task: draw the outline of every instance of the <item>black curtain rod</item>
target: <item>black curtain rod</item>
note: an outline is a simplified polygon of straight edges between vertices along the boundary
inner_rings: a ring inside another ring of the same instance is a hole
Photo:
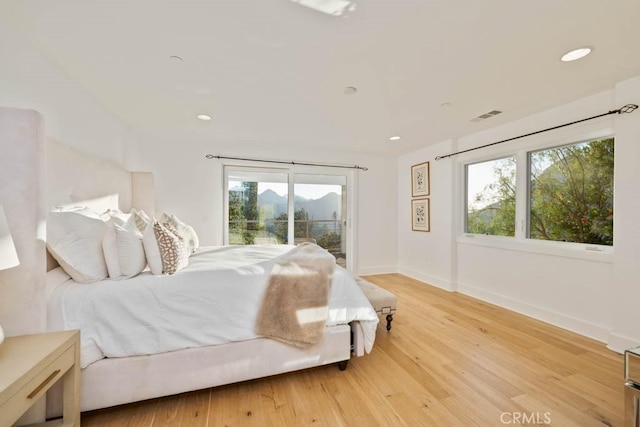
[[[299,165],[321,167],[341,168],[350,169],[359,169],[364,171],[368,171],[368,168],[356,165],[352,166],[346,165],[320,164],[314,163],[309,163],[289,161],[282,161],[261,159],[247,158],[232,157],[224,156],[216,156],[208,153],[205,157],[208,159],[225,159],[247,161],[256,162],[271,163],[293,165]]]
[[[635,104],[628,104],[618,109],[609,111],[605,113],[579,120],[541,130],[518,136],[492,143],[480,146],[445,155],[435,157],[435,161],[439,160],[460,154],[476,150],[507,142],[526,137],[549,131],[572,125],[594,119],[614,114],[619,114],[630,113],[634,111],[639,107]]]

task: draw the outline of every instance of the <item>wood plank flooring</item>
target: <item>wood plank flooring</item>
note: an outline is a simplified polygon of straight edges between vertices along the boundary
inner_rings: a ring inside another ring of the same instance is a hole
[[[395,293],[398,298],[398,312],[394,318],[392,331],[388,333],[381,320],[373,352],[365,357],[352,359],[346,371],[341,372],[335,365],[101,410],[82,414],[82,426],[298,426],[307,425],[330,426],[499,426],[504,425],[603,426],[623,426],[623,356],[609,350],[601,343],[457,293],[449,293],[397,274],[367,276],[370,281]]]

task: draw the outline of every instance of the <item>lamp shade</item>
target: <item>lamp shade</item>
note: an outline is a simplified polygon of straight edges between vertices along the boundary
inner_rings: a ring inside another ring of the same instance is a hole
[[[3,207],[0,205],[0,270],[11,268],[19,265],[19,261],[13,241],[8,225]]]

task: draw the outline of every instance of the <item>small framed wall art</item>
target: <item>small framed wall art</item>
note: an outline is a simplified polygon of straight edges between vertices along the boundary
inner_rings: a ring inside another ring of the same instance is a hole
[[[412,224],[412,231],[417,231],[430,232],[430,201],[427,197],[423,199],[415,199],[411,200]]]
[[[425,162],[411,166],[411,197],[422,197],[430,195],[430,173],[429,162]]]

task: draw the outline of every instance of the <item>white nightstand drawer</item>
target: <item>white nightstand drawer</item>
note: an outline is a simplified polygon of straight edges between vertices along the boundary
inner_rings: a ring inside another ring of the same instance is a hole
[[[43,395],[57,381],[75,364],[75,346],[72,345],[67,349],[51,363],[39,372],[29,372],[29,375],[33,375],[33,378],[29,379],[27,384],[6,400],[0,407],[0,425],[4,422],[13,423]]]

